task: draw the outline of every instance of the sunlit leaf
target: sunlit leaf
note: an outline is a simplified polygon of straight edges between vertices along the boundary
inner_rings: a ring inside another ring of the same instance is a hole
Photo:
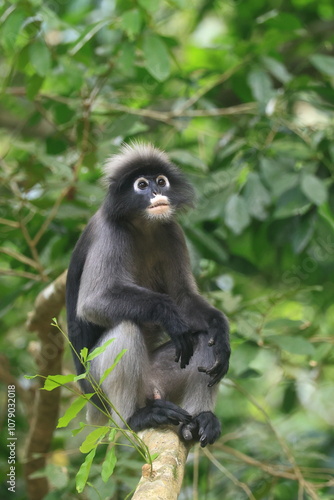
[[[70,382],[73,382],[76,376],[77,375],[71,374],[67,375],[49,375],[45,381],[43,388],[44,390],[51,391],[56,388]]]
[[[101,377],[99,381],[99,385],[103,384],[102,383],[106,378],[114,369],[119,362],[127,351],[127,349],[123,349],[115,358],[114,363],[109,367],[105,370]]]
[[[267,216],[266,208],[271,202],[271,198],[267,190],[262,183],[257,173],[251,172],[248,176],[246,186],[245,185],[244,197],[247,205],[248,211],[251,215],[260,220],[264,220]]]
[[[274,94],[271,81],[268,75],[263,71],[259,69],[254,69],[256,70],[251,71],[248,77],[248,83],[252,91],[253,96],[258,102],[266,104],[273,96]]]
[[[43,40],[34,42],[29,48],[30,61],[39,76],[40,75],[42,77],[46,75],[50,69],[51,65],[51,57],[50,52],[46,44]]]
[[[142,21],[142,17],[140,11],[137,9],[133,9],[126,12],[122,15],[121,24],[121,25],[126,32],[130,39],[132,39],[140,32]]]
[[[102,438],[106,435],[110,428],[106,426],[102,426],[95,429],[87,435],[80,447],[80,451],[83,453],[86,453],[90,451],[97,446],[97,445]]]
[[[96,448],[94,448],[89,452],[84,461],[81,465],[76,475],[76,489],[80,494],[83,490],[87,482],[94,457],[96,452]]]
[[[92,394],[87,394],[84,396],[86,397],[80,396],[74,400],[71,404],[66,410],[64,414],[58,421],[57,428],[66,427],[70,421],[74,419],[81,410],[88,402],[89,400],[92,396]]]
[[[311,56],[310,55],[310,60],[313,65],[321,72],[329,76],[334,76],[334,57],[332,56],[320,54],[315,54]]]
[[[86,361],[90,361],[92,360],[104,352],[107,348],[115,339],[116,338],[112,338],[104,342],[104,344],[92,350],[87,357]]]
[[[240,196],[234,193],[228,200],[226,204],[225,211],[225,224],[236,234],[241,234],[245,228],[250,224],[250,218],[245,200]]]
[[[150,34],[145,36],[143,44],[143,49],[145,60],[145,65],[147,69],[154,78],[159,81],[164,81],[169,76],[170,72],[170,60],[168,51],[162,39],[155,35]]]
[[[301,188],[306,197],[311,201],[317,205],[322,205],[327,199],[327,190],[324,182],[317,177],[312,174],[306,174],[302,175]]]
[[[309,341],[304,338],[299,336],[276,335],[274,336],[270,336],[266,337],[266,341],[273,343],[283,349],[294,354],[307,355],[313,355],[314,351],[314,347]]]
[[[117,459],[115,451],[115,446],[113,446],[108,449],[105,458],[102,464],[101,475],[103,482],[107,482],[111,475],[113,474],[115,466],[117,462]]]

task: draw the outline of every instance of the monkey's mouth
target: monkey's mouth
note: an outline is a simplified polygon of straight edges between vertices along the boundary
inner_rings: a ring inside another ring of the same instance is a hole
[[[160,195],[159,195],[152,199],[151,198],[151,203],[148,207],[148,211],[159,214],[169,210],[170,208],[170,204],[168,198],[164,196]]]

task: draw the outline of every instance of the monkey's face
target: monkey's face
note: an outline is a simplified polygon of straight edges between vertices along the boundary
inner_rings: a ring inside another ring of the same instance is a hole
[[[158,175],[147,175],[136,178],[133,185],[133,191],[139,206],[144,211],[145,217],[151,220],[156,220],[167,219],[171,217],[174,211],[170,198],[170,192],[171,188],[169,180],[165,175],[162,174]]]

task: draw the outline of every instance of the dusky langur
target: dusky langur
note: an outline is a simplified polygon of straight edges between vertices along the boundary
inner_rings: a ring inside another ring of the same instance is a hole
[[[218,382],[228,370],[230,352],[228,323],[224,315],[208,303],[200,296],[191,271],[189,257],[183,232],[174,218],[175,212],[193,204],[194,191],[178,168],[168,159],[167,155],[151,145],[123,146],[120,153],[109,160],[105,167],[105,177],[108,187],[108,192],[102,206],[91,219],[75,247],[69,268],[67,282],[67,310],[69,338],[78,354],[84,346],[90,351],[111,338],[115,339],[100,356],[91,361],[91,373],[97,381],[122,349],[128,350],[116,367],[102,383],[102,389],[114,406],[134,431],[169,424],[179,425],[180,436],[187,440],[196,439],[202,446],[213,443],[220,435],[220,423],[213,413]],[[103,415],[91,404],[86,414],[90,423],[103,423],[99,415]],[[77,372],[81,373],[83,369],[79,359],[75,357]],[[83,390],[90,392],[86,382],[82,381]],[[117,415],[112,416],[119,423]]]

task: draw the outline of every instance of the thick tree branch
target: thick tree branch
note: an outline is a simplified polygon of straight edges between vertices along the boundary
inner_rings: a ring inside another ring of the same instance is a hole
[[[58,316],[65,303],[65,294],[66,272],[65,272],[39,294],[36,300],[34,309],[29,315],[27,326],[30,331],[36,331],[40,340],[40,348],[37,353],[36,359],[42,380],[49,375],[62,373],[62,357],[64,340],[60,331],[51,325],[52,318]],[[45,466],[46,455],[49,451],[54,430],[57,422],[60,397],[60,389],[56,389],[51,392],[43,391],[37,391],[33,414],[32,422],[26,444],[25,463],[25,476],[27,484],[28,497],[32,500],[41,500],[48,492],[48,483],[45,477],[32,479],[30,475]]]
[[[151,455],[158,454],[157,458],[153,462],[153,471],[149,464],[145,464],[142,469],[142,477],[131,500],[146,500],[150,498],[169,500],[176,500],[181,489],[186,461],[190,446],[181,441],[173,428],[165,427],[167,428],[148,429],[140,433],[140,436],[148,447]]]

